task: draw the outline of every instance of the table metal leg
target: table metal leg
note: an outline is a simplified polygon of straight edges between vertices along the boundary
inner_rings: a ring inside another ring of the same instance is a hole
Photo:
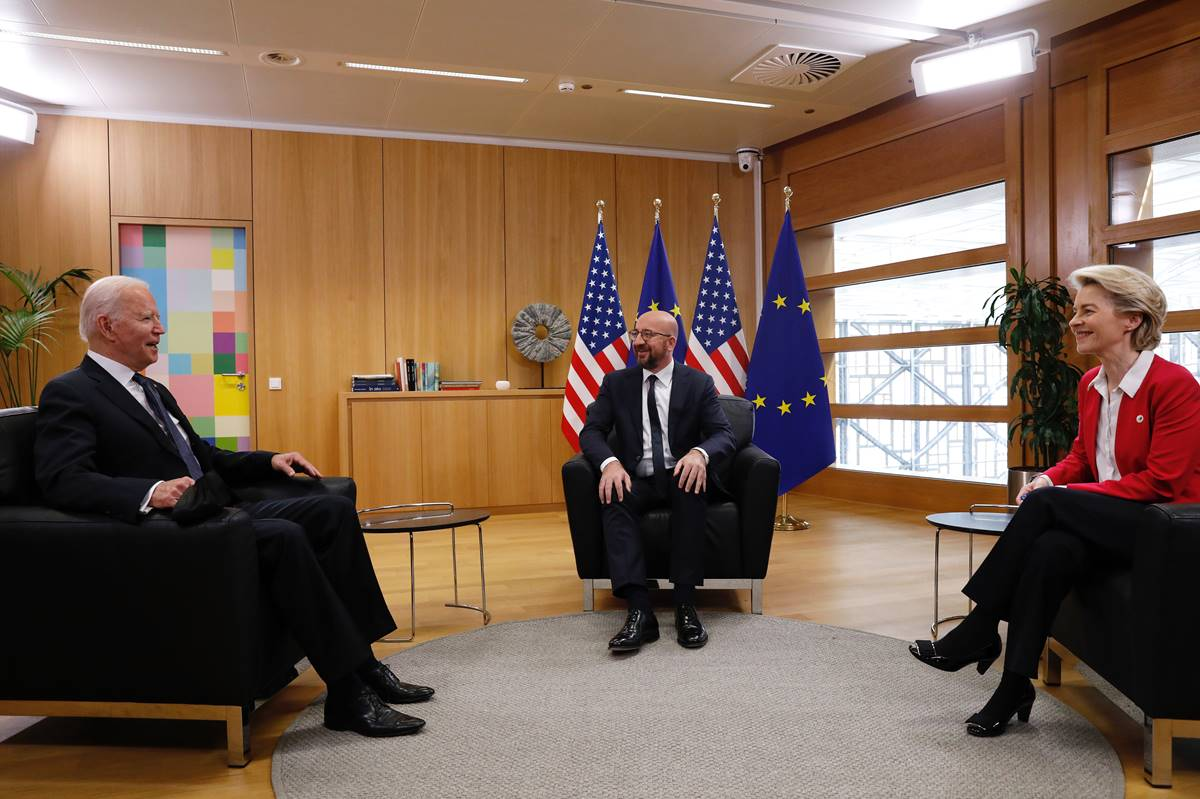
[[[478,533],[481,576],[481,587],[482,607],[459,602],[456,549],[456,528],[451,528],[452,544],[452,559],[454,598],[454,602],[445,604],[445,606],[473,610],[482,614],[484,626],[490,622],[491,614],[486,608],[486,591],[483,541],[482,534],[482,526],[476,523]]]
[[[378,640],[387,643],[404,643],[413,641],[415,637],[416,618],[415,613],[415,566],[414,533],[409,530],[410,590],[410,632],[408,636],[403,638],[397,637],[386,637]]]
[[[932,640],[937,640],[939,626],[944,623],[964,619],[965,615],[954,615],[943,618],[938,618],[939,596],[939,576],[940,554],[940,535],[942,528],[935,529],[935,552],[934,575],[934,620],[930,630]],[[969,557],[973,559],[973,548]]]

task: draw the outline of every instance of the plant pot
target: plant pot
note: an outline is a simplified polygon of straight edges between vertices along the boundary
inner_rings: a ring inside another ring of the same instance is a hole
[[[1025,486],[1044,471],[1044,467],[1024,466],[1010,467],[1008,473],[1008,503],[1015,505],[1017,496]]]

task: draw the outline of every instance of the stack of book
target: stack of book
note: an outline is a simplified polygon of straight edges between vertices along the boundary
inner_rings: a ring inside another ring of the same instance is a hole
[[[395,364],[395,381],[401,391],[439,391],[440,377],[439,371],[440,367],[438,362],[419,361],[409,358],[397,357]]]
[[[384,374],[373,374],[369,375],[352,375],[351,391],[358,392],[400,391],[400,388],[392,375]]]
[[[479,390],[482,381],[476,380],[445,380],[440,382],[440,390],[445,391],[456,391]]]

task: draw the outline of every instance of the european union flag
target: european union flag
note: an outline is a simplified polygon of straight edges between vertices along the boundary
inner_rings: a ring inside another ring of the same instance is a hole
[[[679,362],[684,362],[687,350],[687,342],[684,323],[672,278],[659,224],[656,220],[644,280],[634,320],[650,310],[661,310],[669,312],[675,316],[678,330],[676,344],[673,351],[673,358]],[[627,361],[628,366],[636,365],[636,355],[631,345]]]
[[[835,462],[835,452],[831,411],[824,368],[789,211],[785,216],[773,259],[748,372],[746,395],[755,405],[754,443],[779,460],[781,467],[779,490],[781,495]]]

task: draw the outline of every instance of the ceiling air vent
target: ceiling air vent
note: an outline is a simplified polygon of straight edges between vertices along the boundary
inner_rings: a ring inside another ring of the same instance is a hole
[[[810,91],[844,71],[849,66],[862,59],[863,55],[800,46],[778,45],[766,51],[735,75],[731,81],[776,88]]]
[[[259,54],[259,61],[270,66],[288,67],[297,66],[303,61],[300,55],[283,51],[268,51]]]

